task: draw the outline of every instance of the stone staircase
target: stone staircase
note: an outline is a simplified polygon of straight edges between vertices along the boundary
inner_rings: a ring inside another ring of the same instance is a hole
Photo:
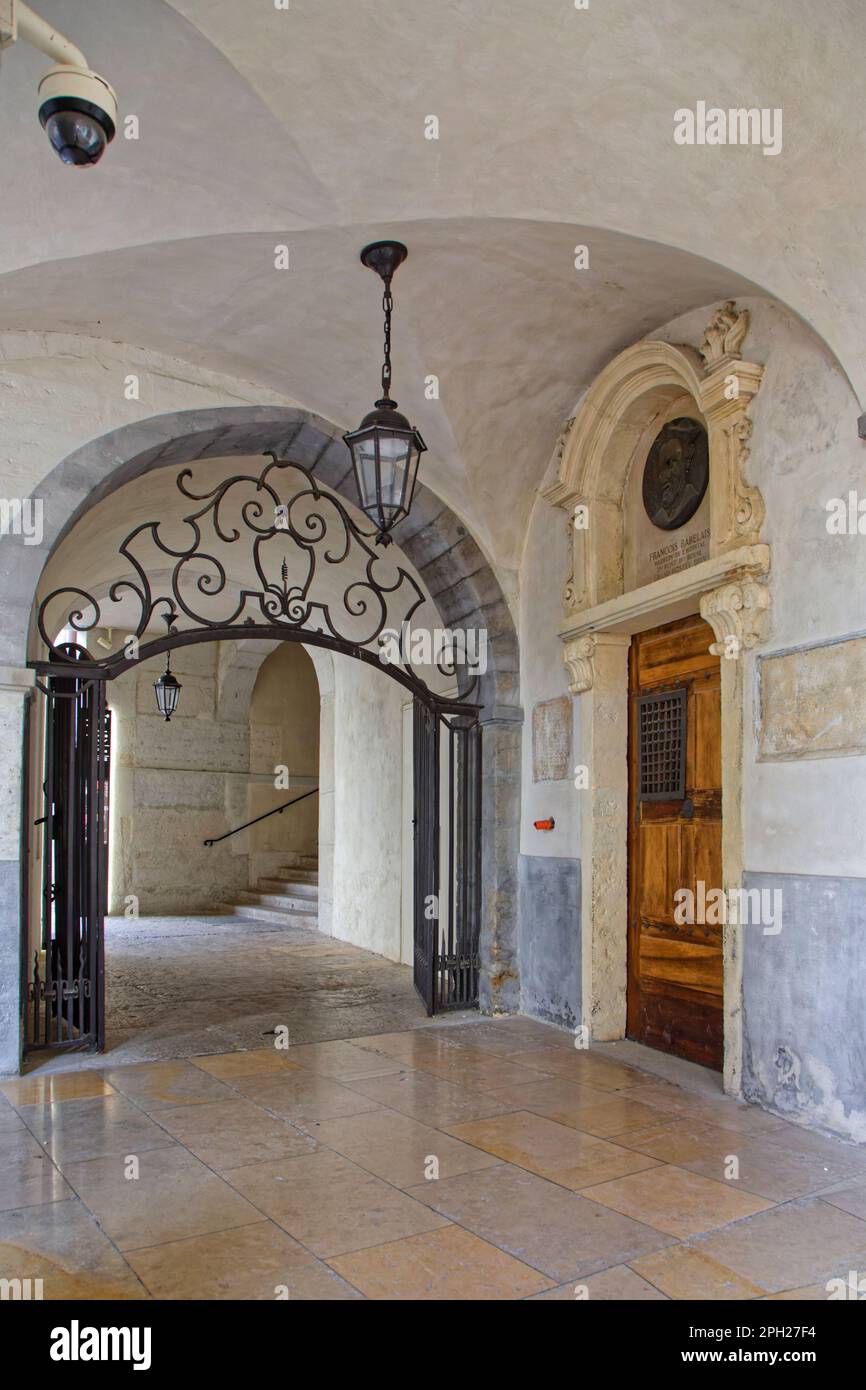
[[[279,867],[273,876],[259,878],[255,890],[241,891],[230,901],[220,905],[222,911],[231,915],[281,925],[303,926],[315,929],[318,924],[318,857],[311,855],[298,855],[296,864]]]

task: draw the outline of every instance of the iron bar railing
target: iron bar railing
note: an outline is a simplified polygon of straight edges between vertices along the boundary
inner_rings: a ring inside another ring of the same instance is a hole
[[[319,789],[318,786],[295,798],[233,829],[218,837],[210,839],[205,839],[203,843],[205,847],[210,847],[266,819],[275,814],[281,814],[284,810],[317,793]]]

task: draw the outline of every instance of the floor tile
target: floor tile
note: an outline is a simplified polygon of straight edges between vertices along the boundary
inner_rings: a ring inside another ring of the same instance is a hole
[[[170,1107],[182,1104],[204,1104],[210,1101],[231,1097],[231,1091],[220,1081],[184,1060],[131,1065],[107,1070],[105,1075],[112,1085],[147,1113],[153,1113],[164,1107]]]
[[[107,1077],[91,1071],[82,1071],[41,1075],[37,1074],[29,1075],[16,1080],[0,1083],[0,1092],[16,1107],[27,1105],[69,1101],[112,1094],[112,1088]]]
[[[612,1099],[611,1092],[540,1072],[532,1072],[517,1082],[491,1089],[490,1095],[505,1102],[513,1109],[542,1112],[540,1106],[559,1101],[564,1111],[576,1110],[578,1106],[596,1105]]]
[[[129,1263],[155,1298],[178,1300],[273,1300],[287,1297],[291,1301],[357,1300],[363,1297],[335,1272],[307,1251],[287,1233],[268,1220],[256,1224],[127,1252]]]
[[[547,1286],[549,1281],[525,1264],[469,1232],[453,1225],[334,1258],[329,1263],[370,1299],[405,1300],[507,1300],[523,1298]]]
[[[12,1129],[0,1130],[0,1174],[7,1164],[27,1159],[40,1158],[44,1157],[44,1149],[21,1119],[18,1128]]]
[[[700,1246],[675,1245],[632,1261],[632,1268],[671,1299],[709,1301],[745,1300],[761,1297],[764,1291],[761,1287],[737,1275],[734,1271],[705,1254]]]
[[[619,1265],[612,1268],[573,1283],[561,1285],[549,1291],[532,1295],[531,1301],[545,1300],[558,1301],[667,1301],[667,1296],[627,1265]]]
[[[542,1075],[528,1067],[494,1055],[468,1049],[455,1047],[438,1059],[419,1061],[419,1067],[452,1082],[489,1093],[494,1093],[497,1089],[522,1083],[528,1084]]]
[[[414,1070],[381,1077],[355,1079],[348,1083],[351,1089],[376,1102],[434,1126],[441,1126],[507,1112],[514,1107],[503,1100],[443,1079],[425,1071]]]
[[[120,1094],[115,1093],[102,1097],[37,1106],[22,1107],[22,1114],[29,1127],[61,1168],[68,1162],[112,1155],[136,1154],[147,1149],[170,1146],[173,1142],[163,1129]]]
[[[560,1078],[543,1078],[528,1084],[497,1089],[495,1097],[509,1100],[514,1108],[529,1111],[601,1138],[611,1137],[673,1118],[672,1113],[645,1105],[641,1101]]]
[[[297,1045],[289,1049],[286,1055],[291,1063],[334,1080],[344,1080],[370,1075],[381,1075],[396,1072],[402,1069],[402,1064],[377,1053],[358,1047],[345,1040]]]
[[[821,1193],[822,1199],[831,1205],[854,1216],[866,1221],[866,1179],[859,1179],[843,1183]]]
[[[199,1105],[186,1105],[158,1111],[159,1123],[179,1142],[210,1168],[218,1172],[269,1160],[296,1155],[314,1150],[315,1141],[283,1119],[278,1119],[242,1097]]]
[[[840,1139],[823,1135],[786,1121],[776,1121],[776,1129],[766,1136],[768,1142],[789,1152],[825,1159],[831,1164],[844,1166],[852,1175],[861,1174],[866,1178],[866,1144],[855,1145]],[[746,1107],[759,1115],[764,1113],[753,1107]],[[769,1121],[774,1117],[766,1116]]]
[[[424,1059],[433,1060],[450,1057],[452,1048],[456,1045],[425,1030],[414,1029],[407,1032],[368,1036],[353,1039],[353,1045],[362,1049],[382,1055],[402,1063],[408,1067],[419,1067]]]
[[[720,1093],[716,1098],[710,1098],[673,1086],[669,1083],[653,1081],[634,1093],[630,1097],[672,1112],[677,1112],[696,1123],[702,1123],[732,1130],[738,1133],[767,1138],[786,1131],[786,1123],[755,1106],[744,1104]]]
[[[378,1103],[365,1095],[356,1087],[349,1087],[312,1072],[300,1069],[285,1077],[251,1077],[233,1082],[235,1090],[266,1110],[293,1123],[351,1115],[379,1109]]]
[[[444,1219],[421,1203],[336,1153],[323,1149],[308,1155],[232,1170],[227,1179],[262,1212],[322,1259],[447,1225]]]
[[[0,1210],[4,1211],[46,1203],[53,1203],[71,1196],[71,1191],[51,1160],[45,1153],[40,1151],[40,1156],[5,1161],[0,1164]]]
[[[447,1041],[452,1044],[463,1046],[471,1050],[501,1056],[507,1059],[511,1054],[520,1053],[528,1056],[531,1052],[541,1050],[551,1045],[551,1040],[518,1035],[514,1031],[501,1028],[498,1023],[478,1023],[454,1027],[447,1030]]]
[[[529,1112],[513,1112],[499,1116],[447,1126],[449,1133],[502,1159],[575,1190],[655,1166],[656,1160]]]
[[[635,1069],[594,1053],[586,1049],[547,1048],[527,1055],[524,1064],[533,1070],[608,1091],[631,1088],[650,1083],[655,1079]]]
[[[765,1295],[763,1301],[829,1301],[831,1292],[826,1283],[822,1283]]]
[[[701,1251],[770,1293],[823,1282],[837,1276],[847,1277],[849,1270],[866,1271],[866,1222],[816,1198],[807,1198],[785,1204],[708,1236],[701,1244]]]
[[[559,1284],[598,1271],[671,1243],[670,1237],[519,1168],[505,1164],[483,1171],[425,1184],[409,1191],[446,1217],[535,1268]]]
[[[157,1244],[189,1236],[245,1225],[261,1219],[260,1213],[222,1179],[182,1148],[148,1150],[139,1156],[139,1178],[127,1179],[125,1161],[117,1156],[67,1164],[64,1174],[106,1233],[121,1250]]]
[[[587,1191],[592,1199],[657,1229],[681,1239],[712,1230],[768,1208],[771,1204],[764,1199],[732,1189],[732,1185],[714,1181],[680,1168],[665,1165],[592,1187]]]
[[[44,1300],[85,1300],[144,1299],[148,1294],[134,1273],[78,1199],[72,1197],[66,1200],[0,1213],[0,1269],[6,1278],[42,1278]]]
[[[530,1042],[539,1040],[549,1044],[560,1038],[569,1038],[569,1046],[574,1042],[569,1034],[553,1025],[539,1022],[524,1015],[514,1015],[484,1018],[466,1025],[480,1030],[512,1037]],[[450,1023],[431,1023],[424,1026],[420,1031],[434,1035],[446,1037],[461,1026]]]
[[[814,1193],[845,1176],[845,1169],[815,1157],[791,1153],[756,1136],[746,1136],[735,1131],[707,1125],[686,1118],[675,1122],[621,1134],[617,1140],[621,1144],[712,1179],[728,1183],[737,1190],[749,1192],[779,1202]],[[733,1158],[738,1165],[738,1178],[730,1178]]]
[[[439,1179],[492,1166],[498,1161],[494,1156],[397,1112],[384,1110],[330,1120],[305,1122],[305,1128],[316,1140],[398,1187],[408,1187],[425,1181],[431,1169],[431,1160],[435,1159]]]
[[[15,1131],[19,1131],[25,1127],[18,1113],[9,1101],[4,1097],[0,1096],[0,1135]]]
[[[296,1064],[288,1062],[286,1052],[270,1048],[252,1050],[202,1056],[195,1056],[188,1058],[192,1065],[220,1080],[231,1082],[238,1078],[272,1074],[284,1074],[288,1070],[294,1070]]]

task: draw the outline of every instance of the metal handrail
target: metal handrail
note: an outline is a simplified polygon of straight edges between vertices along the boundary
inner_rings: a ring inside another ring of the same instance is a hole
[[[289,801],[233,829],[218,837],[207,839],[203,842],[204,847],[210,847],[253,825],[275,814],[280,814],[289,807],[317,793],[320,788],[316,787]]]

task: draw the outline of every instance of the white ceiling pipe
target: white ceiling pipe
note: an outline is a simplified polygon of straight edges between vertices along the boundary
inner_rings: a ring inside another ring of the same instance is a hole
[[[14,9],[14,17],[17,29],[17,36],[32,44],[59,64],[68,65],[88,69],[89,65],[86,58],[80,49],[49,23],[36,14],[23,0],[17,0]]]

